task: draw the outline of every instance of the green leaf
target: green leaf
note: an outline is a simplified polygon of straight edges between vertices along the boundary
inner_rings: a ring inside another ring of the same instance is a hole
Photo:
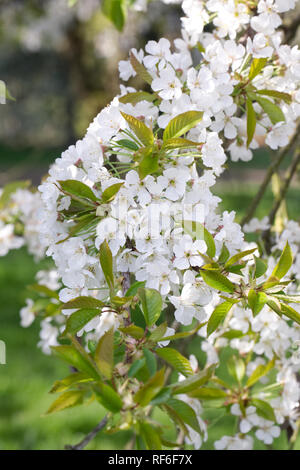
[[[267,270],[267,266],[265,262],[261,259],[254,256],[255,262],[255,270],[254,277],[257,278],[262,277],[260,276],[264,275]]]
[[[165,375],[165,368],[159,370],[156,374],[147,381],[145,385],[140,388],[133,398],[135,403],[137,403],[143,407],[148,405],[154,396],[161,390],[164,385]]]
[[[59,299],[59,297],[58,293],[53,290],[50,289],[46,286],[39,284],[33,284],[26,287],[30,290],[37,293],[50,298]]]
[[[259,399],[253,398],[252,398],[250,403],[254,406],[256,407],[257,413],[260,416],[268,420],[276,422],[276,419],[273,408],[271,406],[268,402]]]
[[[150,374],[150,378],[151,377],[156,373],[157,369],[157,365],[155,355],[149,350],[145,348],[143,348],[143,353],[146,360],[146,364]]]
[[[158,171],[159,170],[158,159],[158,154],[154,153],[153,152],[153,148],[151,147],[144,147],[140,153],[141,158],[139,163],[138,170],[139,176],[141,180],[145,178],[147,175],[152,174]]]
[[[142,305],[142,310],[147,326],[151,326],[156,323],[160,316],[162,311],[162,298],[160,294],[157,290],[148,288],[139,288],[137,294],[141,301]]]
[[[186,403],[184,401],[173,398],[172,398],[168,400],[167,405],[174,410],[176,414],[180,417],[182,421],[193,429],[200,434],[201,434],[201,432],[196,414],[192,407]]]
[[[105,304],[101,301],[93,297],[87,296],[81,296],[67,302],[62,305],[62,310],[69,309],[83,308],[87,309],[92,308],[92,309],[97,308],[101,308],[105,306]]]
[[[65,378],[61,380],[55,381],[49,393],[60,393],[65,391],[75,385],[91,381],[92,379],[86,376],[88,375],[79,372],[75,372]]]
[[[139,288],[145,286],[145,281],[137,281],[130,286],[125,295],[127,297],[135,296],[136,295]]]
[[[216,248],[213,236],[210,233],[204,226],[203,224],[190,220],[184,220],[183,223],[184,232],[188,234],[193,238],[204,240],[207,246],[207,250],[206,252],[208,257],[212,259],[213,258],[214,258],[216,252]]]
[[[234,356],[232,356],[228,359],[227,364],[228,370],[231,376],[240,384],[245,374],[246,366],[245,368],[245,363],[242,358]]]
[[[177,138],[181,136],[197,125],[201,121],[203,116],[203,112],[195,111],[187,111],[189,112],[182,113],[178,115],[169,122],[163,134],[163,141],[166,142],[170,139]]]
[[[172,384],[173,395],[184,393],[188,393],[194,391],[194,390],[199,388],[203,385],[208,382],[208,381],[211,377],[215,369],[215,365],[212,365],[206,369],[176,384]]]
[[[95,393],[97,401],[103,406],[107,409],[113,413],[115,413],[119,412],[122,408],[123,404],[121,399],[117,392],[110,386],[106,384],[102,383],[98,383],[93,389]]]
[[[150,86],[153,80],[153,79],[151,75],[147,70],[142,63],[140,63],[136,57],[133,52],[130,52],[130,61],[131,65],[135,71],[137,75],[147,83],[148,83]]]
[[[156,350],[156,354],[163,359],[168,363],[176,370],[183,374],[185,376],[195,375],[189,361],[180,353],[176,350],[172,348],[166,347],[164,347]]]
[[[157,431],[154,426],[144,421],[140,423],[140,431],[141,435],[145,442],[148,450],[162,450],[162,444],[159,433]]]
[[[211,400],[222,399],[227,397],[227,393],[223,390],[217,388],[209,387],[202,387],[188,394],[192,397],[200,399],[201,400]]]
[[[163,387],[158,394],[151,400],[150,405],[154,406],[163,404],[167,402],[171,397],[171,388],[169,387]]]
[[[249,147],[254,135],[256,127],[256,114],[253,107],[252,101],[251,101],[248,97],[246,101],[247,121],[247,147]]]
[[[207,328],[207,335],[210,336],[218,327],[224,320],[227,315],[232,307],[234,305],[230,302],[226,301],[216,306],[208,321]]]
[[[279,260],[273,271],[270,277],[274,277],[280,280],[289,270],[292,265],[293,259],[293,258],[290,246],[289,246],[288,242],[287,242]]]
[[[251,93],[252,98],[254,98],[259,104],[268,116],[271,121],[274,125],[279,122],[285,121],[285,117],[282,111],[279,107],[269,100],[258,95],[253,94]]]
[[[2,208],[9,202],[12,195],[14,193],[19,189],[25,189],[29,187],[31,182],[28,180],[26,181],[17,181],[9,183],[5,185],[2,192],[0,196],[0,208]]]
[[[98,200],[97,198],[90,187],[80,181],[76,180],[70,180],[72,179],[68,180],[64,180],[58,181],[59,184],[62,190],[68,194],[72,196],[74,196],[96,202]]]
[[[250,289],[248,295],[248,303],[252,311],[254,316],[256,316],[262,309],[268,300],[268,296],[263,292],[256,291],[252,289]]]
[[[112,185],[105,189],[103,193],[101,198],[103,203],[108,203],[112,201],[115,197],[118,192],[123,185],[125,183],[123,182],[119,183],[117,183]]]
[[[223,244],[221,252],[219,256],[218,262],[221,264],[225,264],[228,259],[230,255],[230,254],[225,244]]]
[[[257,248],[253,248],[253,249],[243,251],[238,253],[233,256],[227,261],[225,265],[225,270],[239,261],[243,258],[253,253],[257,250]]]
[[[282,294],[277,294],[277,293],[273,295],[279,300],[281,300],[290,303],[300,303],[300,295],[296,295]]]
[[[199,146],[201,144],[198,142],[194,142],[188,139],[180,138],[172,138],[167,140],[163,143],[162,148],[164,150],[182,149],[189,148],[194,148]]]
[[[119,328],[120,331],[136,339],[141,339],[144,335],[145,333],[143,329],[142,328],[132,324],[126,327],[123,327]]]
[[[281,303],[281,312],[286,316],[298,324],[300,324],[300,316],[299,312],[298,312],[290,306],[283,303]]]
[[[101,267],[103,271],[106,281],[112,294],[114,286],[113,264],[113,260],[111,251],[108,244],[106,240],[101,244],[100,248],[100,252],[99,254]]]
[[[119,98],[119,101],[124,104],[129,103],[133,105],[134,105],[142,101],[145,101],[152,102],[156,99],[156,95],[154,94],[143,91],[137,91],[139,92],[134,92],[128,93],[125,95]]]
[[[263,377],[268,374],[268,373],[274,366],[275,361],[274,359],[270,361],[265,365],[258,365],[256,369],[253,372],[248,379],[246,383],[246,387],[250,387]]]
[[[97,346],[95,353],[95,361],[100,371],[107,379],[111,379],[112,375],[113,367],[114,338],[114,334],[113,329],[108,330],[100,339]]]
[[[50,414],[56,412],[64,410],[64,409],[76,406],[82,404],[85,391],[67,391],[58,397],[51,405],[48,410],[46,414]]]
[[[267,58],[254,58],[251,64],[251,65],[249,73],[248,78],[250,81],[254,79],[261,71],[263,69],[267,62]]]
[[[130,368],[128,372],[128,377],[135,377],[136,374],[145,366],[146,362],[145,358],[144,357],[141,359],[137,359],[139,360],[134,361]]]
[[[235,287],[233,283],[218,271],[208,271],[201,270],[201,273],[202,277],[206,284],[215,289],[219,291],[230,293],[234,293]]]
[[[66,327],[62,335],[63,336],[67,335],[68,333],[72,335],[74,335],[78,332],[88,323],[95,317],[101,313],[98,309],[80,309],[69,316],[66,323]]]
[[[267,96],[270,96],[276,99],[281,100],[282,100],[288,104],[291,104],[292,100],[292,98],[290,94],[283,92],[281,92],[274,90],[260,89],[262,90],[255,90],[255,93]]]
[[[91,214],[88,214],[81,216],[79,221],[73,226],[69,229],[69,233],[67,237],[55,243],[57,244],[57,245],[62,243],[69,239],[70,238],[78,234],[83,231],[83,232],[88,230],[92,225],[97,223],[95,213]]]
[[[121,32],[123,30],[127,15],[127,11],[126,4],[125,0],[104,0],[102,6],[102,10],[105,15],[110,19],[116,28],[117,30]]]
[[[221,336],[228,339],[230,339],[229,340],[242,337],[246,334],[239,330],[230,330],[226,332]]]
[[[133,151],[137,151],[139,148],[135,142],[131,140],[127,139],[121,139],[115,142],[119,147],[120,147],[128,149]]]
[[[140,120],[136,118],[121,111],[121,114],[128,124],[131,129],[145,147],[152,147],[154,142],[154,137],[153,133],[150,128],[149,128]]]
[[[149,341],[157,342],[163,339],[167,329],[167,322],[163,322],[165,323],[162,323],[152,331],[149,337]]]
[[[80,371],[86,373],[88,377],[91,377],[98,380],[100,377],[94,366],[86,356],[81,354],[74,346],[68,345],[62,345],[60,346],[54,346],[50,348],[55,352],[55,354],[63,360]]]

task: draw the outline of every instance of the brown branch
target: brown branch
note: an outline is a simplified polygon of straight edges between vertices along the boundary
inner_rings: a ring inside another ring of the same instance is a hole
[[[108,420],[107,415],[106,415],[91,432],[87,434],[85,438],[76,445],[72,446],[73,445],[66,445],[65,448],[67,450],[80,450],[84,449],[95,436],[106,426]]]
[[[297,147],[294,151],[294,156],[291,165],[286,174],[286,176],[282,185],[278,196],[275,201],[271,210],[268,216],[270,227],[269,229],[262,233],[262,238],[264,241],[268,253],[270,250],[270,242],[271,226],[273,225],[277,212],[279,209],[283,200],[284,200],[289,187],[291,183],[292,179],[295,174],[300,163],[300,147]]]
[[[271,180],[273,174],[277,172],[278,169],[282,162],[292,149],[297,141],[299,136],[300,124],[298,124],[294,135],[287,146],[280,151],[278,155],[268,169],[264,179],[258,191],[251,204],[247,213],[244,217],[241,223],[242,228],[251,219],[255,212]]]

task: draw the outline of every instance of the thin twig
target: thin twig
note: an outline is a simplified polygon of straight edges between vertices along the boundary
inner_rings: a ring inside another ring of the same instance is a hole
[[[271,180],[272,176],[278,169],[284,159],[289,153],[294,146],[299,136],[300,124],[298,124],[294,135],[287,146],[280,151],[278,155],[268,169],[264,179],[258,191],[251,204],[247,213],[244,217],[241,223],[242,228],[251,219],[255,212]]]
[[[91,432],[81,441],[76,445],[72,446],[73,445],[66,445],[65,448],[67,450],[81,450],[85,448],[89,443],[106,425],[108,420],[107,416],[105,416]]]
[[[291,165],[287,172],[283,183],[278,196],[275,201],[271,210],[268,216],[268,219],[270,228],[262,233],[262,238],[264,241],[267,252],[271,251],[270,250],[270,240],[271,228],[274,222],[277,212],[280,207],[282,202],[285,198],[286,194],[291,182],[300,162],[300,149],[298,146],[294,152],[294,157]]]

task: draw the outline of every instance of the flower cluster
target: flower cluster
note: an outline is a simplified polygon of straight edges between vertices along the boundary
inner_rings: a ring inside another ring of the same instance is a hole
[[[183,0],[182,38],[174,40],[174,49],[168,40],[150,41],[142,51],[131,50],[129,61],[121,61],[119,68],[121,80],[137,75],[149,84],[151,93],[122,85],[120,94],[91,123],[84,138],[68,148],[49,169],[49,175],[39,187],[43,208],[38,214],[39,224],[24,224],[29,232],[35,226],[31,250],[35,252],[45,245],[58,270],[40,279],[40,289],[52,301],[44,310],[40,346],[48,354],[52,345],[63,356],[66,351],[59,343],[60,335],[77,334],[76,351],[91,365],[90,351],[96,359],[114,335],[120,347],[126,345],[126,358],[116,364],[114,388],[124,401],[107,408],[123,412],[119,429],[138,428],[149,448],[147,411],[136,411],[136,403],[148,407],[149,387],[158,393],[150,398],[182,420],[184,402],[195,418],[185,421],[186,443],[198,449],[208,437],[204,417],[206,401],[216,402],[237,418],[238,430],[236,436],[224,436],[215,442],[215,449],[251,449],[256,438],[268,446],[281,433],[280,426],[286,421],[296,431],[298,424],[299,389],[297,378],[299,359],[295,350],[300,341],[297,283],[288,284],[291,276],[298,280],[300,233],[299,225],[290,220],[275,241],[271,255],[262,262],[258,243],[247,243],[233,212],[217,210],[220,199],[210,190],[225,168],[227,152],[233,161],[252,159],[252,149],[265,144],[273,150],[287,145],[295,129],[300,110],[299,79],[300,54],[297,48],[282,44],[280,13],[294,7],[294,1],[258,1]],[[175,330],[178,325],[190,326],[189,334],[199,334],[204,358],[200,368],[195,357],[188,360],[167,346],[176,337]],[[153,352],[180,371],[179,382],[163,389],[164,369],[153,371]],[[35,305],[29,301],[21,313],[23,327],[34,320]],[[251,221],[245,228],[247,232],[269,229],[268,219]],[[215,367],[225,361],[231,380],[222,380],[215,372]],[[156,324],[162,310],[170,314],[171,326]],[[144,314],[146,326],[144,330],[129,317],[134,314]],[[104,396],[107,383],[94,391],[102,404],[107,405]],[[152,377],[143,387],[143,368],[147,362]],[[101,373],[110,380],[113,373],[95,359]],[[14,197],[20,207],[25,196],[18,192]],[[227,350],[235,351],[230,360],[226,360]],[[293,265],[289,243],[296,254]],[[40,242],[35,240],[35,230],[39,230]],[[28,220],[32,212],[23,210]]]

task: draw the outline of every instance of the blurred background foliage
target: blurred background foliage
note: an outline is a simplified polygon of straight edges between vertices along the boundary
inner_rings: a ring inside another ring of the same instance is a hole
[[[37,185],[55,158],[72,143],[83,136],[90,121],[119,92],[118,61],[127,58],[130,47],[141,48],[150,39],[158,40],[162,36],[173,39],[179,36],[181,11],[179,5],[166,5],[156,0],[152,1],[146,13],[129,10],[123,31],[119,32],[101,11],[100,0],[80,0],[70,9],[67,0],[0,0],[0,78],[6,82],[15,100],[0,106],[0,186],[17,179],[29,179]],[[70,409],[56,415],[43,416],[53,398],[47,393],[55,380],[68,374],[67,368],[54,358],[43,355],[37,347],[39,328],[37,324],[24,330],[19,324],[19,311],[28,295],[25,286],[33,282],[35,273],[49,261],[37,266],[23,248],[0,259],[0,338],[7,344],[7,365],[0,367],[0,449],[62,449],[65,444],[75,444],[96,425],[104,413],[96,403],[86,408]],[[221,209],[237,211],[237,219],[241,220],[263,177],[264,170],[273,157],[272,153],[260,149],[249,163],[230,163],[213,191],[222,198]],[[88,448],[123,449],[130,436],[125,432],[110,436],[100,433]],[[299,185],[295,181],[286,200],[290,218],[299,218]],[[213,440],[231,432],[233,423],[228,418],[215,424],[211,440],[205,444],[205,448],[213,448]],[[272,205],[273,197],[271,187],[258,209],[256,216],[263,217]],[[189,345],[189,351],[201,359],[199,338]],[[282,450],[288,444],[281,439],[276,445]],[[130,85],[140,85],[133,80]],[[292,19],[287,18],[287,26]]]

